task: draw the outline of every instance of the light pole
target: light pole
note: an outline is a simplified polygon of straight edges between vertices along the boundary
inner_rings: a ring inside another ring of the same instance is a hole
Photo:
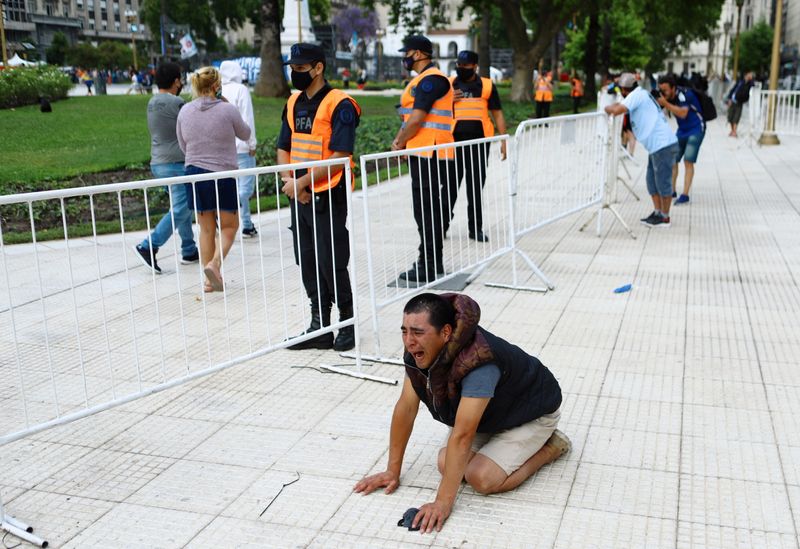
[[[775,132],[775,118],[777,103],[777,89],[780,60],[780,51],[783,5],[783,0],[776,0],[775,22],[772,49],[770,72],[769,87],[770,93],[768,97],[768,107],[767,126],[758,140],[760,145],[776,145],[781,144]]]
[[[134,23],[136,19],[136,12],[132,10],[126,10],[125,13],[126,21],[128,22],[131,33],[131,37],[133,56],[133,60],[134,70],[138,72],[138,67],[137,54],[135,40],[135,33],[137,29]]]
[[[4,68],[8,67],[7,66],[8,60],[6,47],[5,30],[4,26],[5,10],[5,4],[3,0],[0,0],[0,47],[2,50],[2,59]]]
[[[729,49],[729,33],[731,29],[732,25],[732,20],[728,20],[723,24],[725,39],[724,37],[723,50],[723,54],[722,67],[721,71],[723,76],[723,81],[725,81],[725,77],[727,69],[726,63],[727,59],[727,52]]]
[[[298,28],[298,42],[302,42],[302,0],[297,0],[297,6]]]
[[[733,77],[734,83],[738,78],[738,72],[739,50],[740,38],[741,16],[742,8],[745,0],[736,0],[737,10],[738,10],[737,21],[735,44],[734,58]]]

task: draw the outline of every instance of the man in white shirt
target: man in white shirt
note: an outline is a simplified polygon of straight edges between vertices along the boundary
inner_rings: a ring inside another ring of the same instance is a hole
[[[671,129],[660,107],[653,96],[644,89],[638,86],[635,77],[632,73],[623,73],[618,80],[623,98],[622,102],[605,107],[605,112],[613,116],[629,114],[631,126],[635,137],[649,153],[646,182],[648,190],[653,202],[654,210],[649,216],[641,219],[642,224],[651,227],[668,228],[671,224],[669,215],[672,196],[672,170],[679,150],[677,138]]]
[[[248,87],[242,84],[242,70],[237,61],[223,61],[220,66],[220,72],[222,79],[222,95],[239,110],[240,114],[251,130],[250,137],[246,142],[237,138],[236,143],[238,167],[241,169],[252,168],[256,167],[256,134],[252,101]],[[238,178],[238,190],[240,206],[240,220],[243,237],[254,237],[258,234],[252,221],[249,202],[254,190],[256,177],[252,175]]]

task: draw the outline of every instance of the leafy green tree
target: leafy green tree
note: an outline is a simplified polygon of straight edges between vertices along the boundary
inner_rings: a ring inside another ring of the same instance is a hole
[[[127,44],[116,41],[104,41],[98,45],[97,49],[98,57],[98,66],[106,68],[125,68],[131,66],[133,63],[132,49]]]
[[[771,58],[771,54],[774,29],[762,20],[748,30],[740,33],[739,64],[738,68],[740,72],[746,72],[753,71],[759,74],[767,74]],[[729,66],[733,67],[735,40],[731,40],[731,51],[729,57]]]
[[[156,36],[160,33],[161,9],[163,4],[166,16],[171,20],[182,25],[188,25],[195,36],[203,40],[209,50],[218,50],[222,41],[217,34],[217,28],[238,28],[249,19],[256,17],[259,4],[258,0],[144,0],[140,9],[140,15],[143,21],[153,32]]]
[[[462,0],[462,4],[479,13],[486,4],[498,8],[508,41],[514,52],[514,74],[512,80],[511,101],[531,101],[533,86],[532,78],[533,71],[557,35],[576,11],[581,3],[577,0]],[[377,2],[390,6],[392,25],[402,22],[406,29],[422,32],[426,23],[429,28],[436,28],[446,22],[447,6],[446,0],[428,0],[427,5],[428,10],[426,19],[425,4],[422,0],[367,0],[366,5],[373,5]]]
[[[611,9],[605,10],[600,14],[599,21],[600,27],[609,29],[610,37],[607,59],[608,67],[619,70],[626,69],[644,68],[649,61],[652,49],[649,41],[644,32],[644,22],[636,13],[629,9],[629,2],[625,0],[617,0],[612,2]],[[562,57],[567,68],[576,70],[584,68],[588,52],[587,37],[589,30],[590,20],[586,17],[583,27],[567,30],[568,42]],[[595,42],[595,48],[601,45]]]
[[[65,35],[61,31],[54,34],[50,47],[46,51],[46,58],[48,63],[55,65],[63,65],[65,61],[69,44]]]
[[[313,23],[319,25],[328,23],[330,19],[331,5],[329,0],[309,0],[309,5],[310,15]],[[288,0],[293,2],[294,0]]]
[[[78,43],[69,48],[66,55],[66,61],[72,66],[88,68],[93,68],[98,66],[99,56],[97,48],[89,43]]]

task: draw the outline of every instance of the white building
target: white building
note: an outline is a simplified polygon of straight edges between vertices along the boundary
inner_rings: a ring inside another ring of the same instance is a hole
[[[730,71],[727,67],[732,50],[731,45],[735,41],[737,21],[737,8],[735,0],[725,0],[722,9],[721,15],[711,40],[694,42],[684,49],[675,52],[665,60],[665,71],[689,75],[693,72],[697,72],[710,78],[725,73],[730,76]],[[763,20],[769,22],[772,8],[772,0],[745,0],[742,10],[741,32],[751,29],[757,22]],[[783,0],[792,4],[797,4],[800,9],[800,0]]]

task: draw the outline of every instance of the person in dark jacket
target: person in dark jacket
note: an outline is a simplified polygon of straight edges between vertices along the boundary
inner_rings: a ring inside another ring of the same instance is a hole
[[[355,485],[354,490],[366,494],[382,487],[390,494],[399,486],[403,456],[413,428],[420,401],[426,405],[434,419],[451,427],[446,446],[439,450],[438,467],[442,476],[435,501],[421,506],[412,524],[423,532],[440,530],[452,510],[457,492],[463,478],[479,493],[488,494],[504,492],[515,488],[541,468],[569,451],[571,444],[568,438],[557,429],[562,398],[559,385],[552,373],[536,358],[479,326],[480,309],[477,303],[466,295],[424,293],[413,298],[405,305],[402,326],[406,375],[401,395],[394,409],[391,423],[389,457],[386,471],[366,477]]]

